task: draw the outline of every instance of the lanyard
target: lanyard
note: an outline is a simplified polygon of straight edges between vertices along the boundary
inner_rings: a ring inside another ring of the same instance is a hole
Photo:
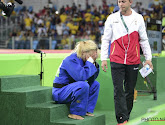
[[[120,12],[120,16],[123,23],[127,31],[128,34],[128,28],[125,22],[121,13]]]
[[[129,31],[127,26],[125,22],[121,13],[120,12],[120,16],[122,21],[124,25],[126,30],[127,30],[128,35],[128,40],[129,38],[127,49],[125,47],[123,41],[123,36],[122,39],[122,43],[125,50],[125,55],[124,64],[126,64],[127,52],[129,47],[130,41],[129,32],[128,31]]]

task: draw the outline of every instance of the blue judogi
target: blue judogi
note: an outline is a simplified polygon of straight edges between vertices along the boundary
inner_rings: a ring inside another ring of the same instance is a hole
[[[77,54],[75,53],[71,54],[71,55],[64,59],[60,67],[59,72],[59,76],[56,76],[53,82],[54,83],[63,85],[63,87],[61,88],[57,88],[53,87],[52,93],[53,97],[53,100],[61,104],[70,103],[70,114],[80,115],[82,116],[86,114],[86,112],[90,112],[93,113],[97,100],[99,92],[100,85],[99,82],[95,81],[99,73],[99,66],[97,67],[93,64],[91,62],[87,61],[84,63],[82,59],[77,57]]]

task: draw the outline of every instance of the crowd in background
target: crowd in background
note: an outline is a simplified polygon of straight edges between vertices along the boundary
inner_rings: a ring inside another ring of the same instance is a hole
[[[16,8],[14,12],[13,10],[12,16],[18,16],[23,18],[19,22],[19,27],[16,27],[10,34],[11,38],[12,37],[14,36],[16,41],[27,41],[32,37],[41,38],[46,37],[50,37],[50,36],[57,41],[57,46],[53,49],[68,49],[68,45],[69,41],[72,45],[72,48],[74,48],[75,43],[80,40],[85,40],[90,39],[95,41],[98,45],[100,48],[101,40],[101,36],[103,33],[104,27],[104,23],[106,19],[113,11],[116,5],[113,4],[107,5],[106,0],[102,0],[103,5],[98,7],[94,5],[95,4],[90,5],[86,2],[86,9],[82,10],[81,4],[77,5],[74,2],[71,7],[70,5],[63,6],[57,10],[57,9],[49,0],[49,2],[48,6],[46,6],[41,10],[38,12],[33,12],[33,7],[30,8],[24,7],[18,11]],[[165,34],[165,4],[161,4],[157,5],[150,3],[147,9],[143,8],[142,9],[142,4],[141,2],[137,2],[132,8],[137,12],[143,15],[145,22],[147,18],[156,19],[162,20],[162,32],[164,32]],[[45,45],[41,46],[40,44],[40,48],[44,49],[48,49]]]

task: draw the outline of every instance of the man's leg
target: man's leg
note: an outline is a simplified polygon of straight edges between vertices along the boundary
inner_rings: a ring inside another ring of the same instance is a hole
[[[127,120],[128,120],[128,115],[126,101],[125,93],[123,89],[124,85],[123,87],[123,83],[125,79],[125,66],[124,64],[120,64],[112,62],[111,63],[111,72],[114,88],[114,96],[115,108],[116,118],[118,123],[122,123]]]
[[[125,93],[127,105],[128,114],[129,116],[133,107],[134,93],[134,87],[135,89],[138,74],[138,70],[139,64],[137,65],[127,65],[126,68],[125,81],[124,86],[125,84]]]

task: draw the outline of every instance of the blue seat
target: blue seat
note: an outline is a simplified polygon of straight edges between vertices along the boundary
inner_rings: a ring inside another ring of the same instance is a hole
[[[54,9],[57,10],[57,6],[55,5],[54,4]]]
[[[30,13],[31,12],[33,11],[33,7],[31,6],[30,5],[28,9]]]
[[[37,49],[37,46],[39,42],[38,40],[34,40],[33,43],[33,49]]]
[[[14,8],[14,10],[17,14],[18,12],[18,8]]]
[[[17,14],[21,11],[23,7],[22,6],[18,6],[15,10]]]
[[[58,41],[54,40],[52,42],[52,48],[50,49],[55,49],[57,44],[57,42]]]

